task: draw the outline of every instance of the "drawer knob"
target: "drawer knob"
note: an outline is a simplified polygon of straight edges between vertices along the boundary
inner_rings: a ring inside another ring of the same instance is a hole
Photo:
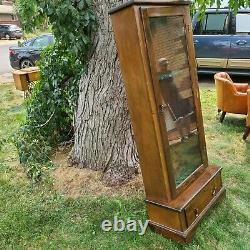
[[[194,209],[195,217],[197,218],[199,215],[199,210],[198,209]]]
[[[167,105],[165,104],[161,104],[163,105],[159,105],[159,112],[162,113],[163,113],[165,108],[167,108]]]
[[[216,194],[216,186],[212,191],[212,195],[215,196]]]

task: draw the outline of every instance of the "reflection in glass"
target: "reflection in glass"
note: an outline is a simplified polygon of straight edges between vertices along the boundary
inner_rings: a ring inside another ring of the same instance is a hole
[[[192,92],[192,87],[186,45],[186,41],[183,18],[182,16],[167,16],[165,17],[156,17],[150,18],[150,26],[152,43],[156,69],[158,74],[159,86],[161,97],[161,110],[164,118],[166,135],[170,145],[170,152],[171,164],[174,171],[176,185],[180,184],[202,164],[202,159],[200,150],[195,111],[194,100]]]

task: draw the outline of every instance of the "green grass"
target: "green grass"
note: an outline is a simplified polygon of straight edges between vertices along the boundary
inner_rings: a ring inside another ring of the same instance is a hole
[[[223,124],[219,124],[216,117],[215,94],[214,90],[207,89],[202,91],[202,100],[208,151],[210,162],[224,167],[223,174],[224,185],[227,190],[227,198],[211,212],[198,229],[195,237],[192,243],[186,246],[179,245],[154,233],[149,228],[144,236],[140,236],[134,233],[117,233],[111,232],[105,233],[100,229],[101,222],[105,219],[113,220],[114,215],[124,219],[130,218],[146,220],[147,216],[143,197],[119,198],[104,197],[100,198],[84,197],[75,200],[67,198],[53,191],[51,184],[52,180],[48,180],[33,188],[25,177],[18,163],[15,148],[10,143],[4,146],[0,154],[0,249],[7,249],[171,249],[249,249],[249,196],[249,189],[250,143],[242,141],[241,137],[244,129],[244,117],[232,116],[228,115]],[[21,98],[14,89],[12,85],[0,85],[0,139],[7,138],[17,129],[25,114]]]
[[[196,170],[202,163],[202,158],[200,149],[199,144],[199,139],[198,135],[193,135],[186,139],[184,142],[173,145],[171,147],[170,151],[173,168],[175,169],[175,182],[177,186],[187,179],[186,178]]]

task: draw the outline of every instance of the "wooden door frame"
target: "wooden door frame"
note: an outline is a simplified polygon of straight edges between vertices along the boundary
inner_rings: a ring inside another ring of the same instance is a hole
[[[196,169],[192,174],[183,181],[180,185],[176,186],[175,181],[174,171],[172,165],[170,155],[170,149],[167,131],[163,129],[166,125],[164,120],[162,116],[158,113],[157,115],[160,126],[160,130],[165,160],[168,172],[169,180],[171,191],[172,198],[174,198],[180,193],[189,185],[199,176],[203,173],[204,169],[208,166],[208,162],[205,139],[203,123],[201,111],[200,96],[199,92],[197,72],[195,59],[195,55],[193,43],[193,37],[190,22],[189,6],[185,6],[177,6],[145,7],[140,8],[142,19],[142,24],[144,29],[145,35],[145,45],[148,52],[148,62],[150,66],[150,73],[152,80],[155,99],[157,107],[162,104],[159,97],[160,96],[160,92],[156,70],[154,61],[154,54],[152,46],[151,33],[149,22],[149,17],[177,16],[182,16],[184,24],[185,32],[185,36],[187,44],[187,48],[186,48],[189,66],[190,76],[192,84],[192,89],[195,109],[197,129],[198,131],[201,156],[203,164]]]

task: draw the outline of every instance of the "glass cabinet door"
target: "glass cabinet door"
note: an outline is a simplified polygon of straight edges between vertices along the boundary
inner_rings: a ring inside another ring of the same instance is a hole
[[[151,68],[152,77],[154,81],[154,88],[161,121],[161,131],[164,138],[169,146],[166,152],[166,158],[170,160],[170,165],[176,187],[182,183],[196,170],[200,167],[203,163],[198,130],[197,125],[196,111],[192,87],[192,83],[188,56],[186,32],[183,15],[170,14],[166,15],[158,15],[144,16],[144,26],[146,34],[147,46]]]

